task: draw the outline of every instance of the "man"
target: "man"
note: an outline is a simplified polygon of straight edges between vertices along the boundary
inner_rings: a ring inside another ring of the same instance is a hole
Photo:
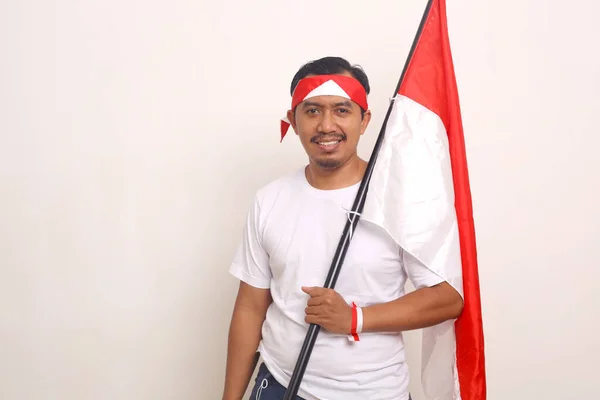
[[[319,288],[324,282],[350,210],[367,165],[357,154],[357,145],[368,126],[371,116],[366,99],[370,89],[368,79],[363,70],[338,57],[328,57],[305,64],[292,79],[292,107],[287,114],[287,121],[300,140],[308,157],[309,164],[260,188],[249,213],[242,241],[229,271],[241,281],[230,327],[226,375],[223,400],[241,400],[260,356],[264,362],[260,367],[251,398],[265,400],[282,399],[293,370],[309,323],[322,326],[298,393],[300,400],[407,400],[409,377],[403,347],[402,332],[434,325],[459,316],[463,306],[461,296],[447,283],[398,246],[382,228],[361,219],[355,230],[335,290]],[[406,295],[403,289],[408,278],[417,290]],[[282,139],[288,125],[283,124]]]

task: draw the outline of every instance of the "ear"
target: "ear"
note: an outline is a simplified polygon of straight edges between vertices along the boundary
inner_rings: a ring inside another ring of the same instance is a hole
[[[297,134],[296,123],[294,115],[294,113],[292,110],[288,110],[287,113],[287,118],[290,123],[291,128],[293,129],[296,134]]]
[[[369,110],[365,111],[363,118],[361,122],[361,135],[364,134],[368,126],[371,119],[371,112],[372,111]]]

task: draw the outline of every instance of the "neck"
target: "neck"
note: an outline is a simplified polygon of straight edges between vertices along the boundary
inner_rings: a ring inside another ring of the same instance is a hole
[[[337,168],[327,169],[320,167],[311,160],[305,171],[306,177],[311,186],[323,190],[332,190],[345,188],[353,185],[361,181],[364,175],[368,163],[355,155],[346,162]]]

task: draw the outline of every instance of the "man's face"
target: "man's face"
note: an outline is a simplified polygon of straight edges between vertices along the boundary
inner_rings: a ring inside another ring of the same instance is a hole
[[[299,138],[310,160],[322,168],[327,169],[333,169],[342,165],[355,155],[360,137],[365,131],[370,120],[370,114],[368,110],[363,117],[359,105],[345,98],[336,96],[317,96],[300,103],[297,107],[295,113],[288,111],[288,119]]]

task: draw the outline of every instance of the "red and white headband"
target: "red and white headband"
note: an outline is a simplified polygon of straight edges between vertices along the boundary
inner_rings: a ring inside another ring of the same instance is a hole
[[[364,110],[368,109],[367,95],[365,90],[358,80],[354,78],[342,75],[318,75],[300,80],[293,93],[292,99],[291,110],[294,110],[302,102],[310,98],[318,96],[330,95],[343,97],[355,102]],[[281,119],[281,141],[283,140],[290,126],[290,121],[286,118]]]

